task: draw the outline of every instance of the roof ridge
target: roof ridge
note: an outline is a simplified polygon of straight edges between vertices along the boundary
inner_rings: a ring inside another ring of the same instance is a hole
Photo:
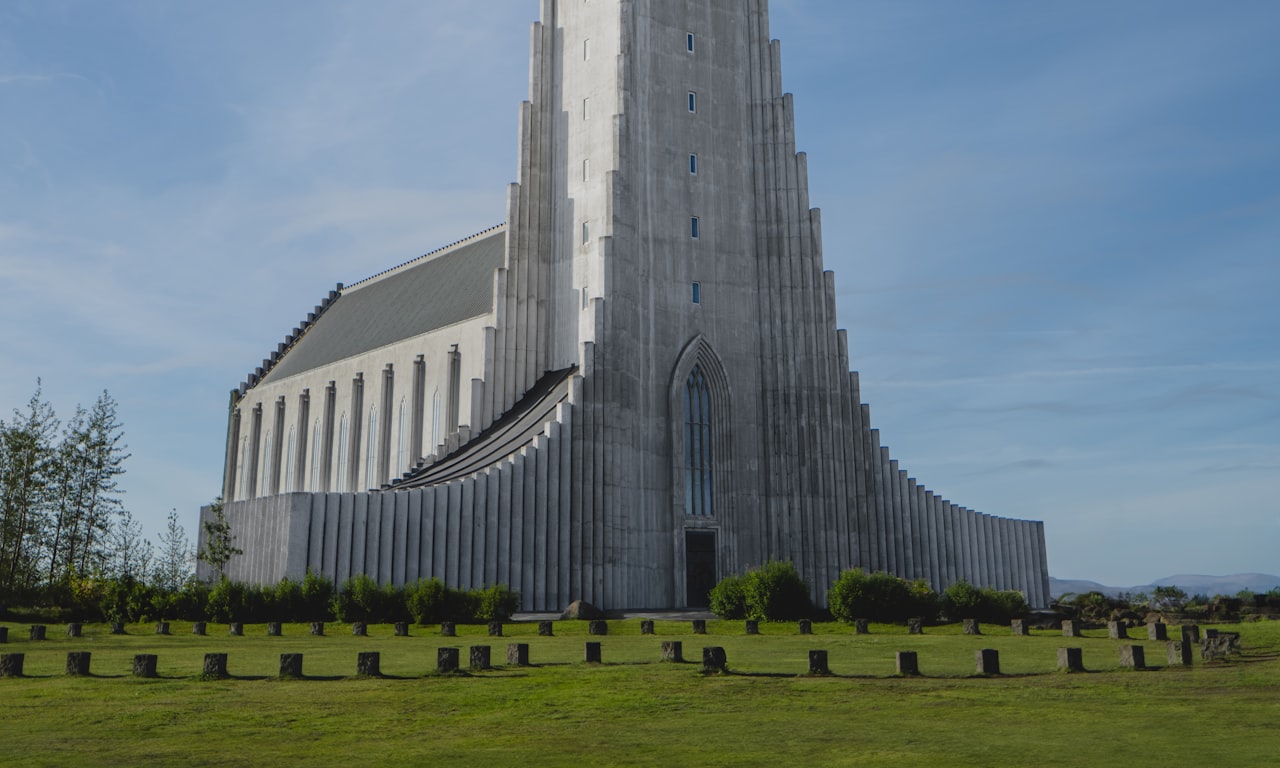
[[[438,255],[444,252],[492,233],[506,226],[506,221],[446,245],[365,278],[345,287],[344,291],[354,290],[396,271]]]

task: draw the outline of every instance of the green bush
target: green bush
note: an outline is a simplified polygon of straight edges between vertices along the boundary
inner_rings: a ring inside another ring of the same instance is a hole
[[[742,577],[733,575],[723,578],[709,593],[710,610],[722,619],[744,619],[748,616],[742,584]]]
[[[472,614],[473,618],[478,621],[500,621],[507,620],[519,608],[520,600],[520,594],[509,589],[504,585],[498,584],[485,589],[473,590],[470,594],[474,596],[474,604]]]
[[[415,584],[406,587],[405,592],[407,608],[413,621],[420,625],[428,625],[457,619],[455,615],[457,600],[453,593],[443,582],[436,578],[422,579]]]
[[[860,619],[883,622],[898,622],[917,617],[930,621],[936,619],[938,608],[938,597],[925,580],[909,581],[883,572],[869,573],[859,568],[843,572],[829,590],[828,599],[829,610],[835,618],[848,622]]]
[[[743,578],[743,592],[748,619],[778,621],[795,620],[809,616],[812,610],[808,588],[791,562],[771,561],[759,568],[748,571]]]
[[[381,588],[374,579],[364,574],[360,574],[345,582],[332,599],[333,615],[340,621],[347,622],[362,621],[372,623],[385,623],[407,619],[409,613],[404,597],[404,593],[389,585]]]
[[[943,612],[950,621],[958,621],[969,618],[991,623],[1007,623],[1012,619],[1025,615],[1030,609],[1023,595],[1016,591],[1000,591],[990,588],[977,588],[965,581],[959,581],[948,587],[941,597],[941,607]]]
[[[208,615],[211,620],[221,623],[241,622],[246,623],[257,623],[277,619],[266,616],[269,612],[265,591],[275,592],[272,588],[264,588],[229,580],[224,577],[210,589],[208,600]]]

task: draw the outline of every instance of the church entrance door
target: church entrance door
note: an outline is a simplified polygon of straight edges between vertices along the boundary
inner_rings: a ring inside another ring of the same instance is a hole
[[[716,584],[716,574],[715,533],[710,531],[687,531],[685,540],[686,560],[686,581],[687,589],[686,606],[692,608],[704,608],[709,606],[709,594]]]

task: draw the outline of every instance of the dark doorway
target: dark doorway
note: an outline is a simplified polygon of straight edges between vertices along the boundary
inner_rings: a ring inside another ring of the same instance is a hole
[[[709,606],[709,594],[716,584],[716,574],[715,533],[706,531],[686,531],[686,558],[687,608],[704,608]]]

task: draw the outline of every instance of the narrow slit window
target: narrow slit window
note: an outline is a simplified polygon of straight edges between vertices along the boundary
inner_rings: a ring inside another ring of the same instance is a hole
[[[583,222],[582,227],[582,244],[587,245],[590,240],[590,228],[588,222]]]
[[[589,38],[584,40],[583,47],[584,61],[590,59],[590,47],[591,41]]]
[[[690,174],[695,175],[698,173],[698,156],[695,154],[689,154],[689,170]]]
[[[583,99],[583,119],[585,120],[590,119],[590,97]]]
[[[688,93],[688,111],[691,113],[696,113],[697,109],[697,94],[692,91]]]
[[[701,293],[700,282],[695,281],[692,284],[691,296],[693,305],[700,304]]]
[[[589,180],[590,176],[590,159],[584,159],[582,166],[582,180],[585,181]]]
[[[690,222],[690,233],[692,239],[698,239],[700,235],[700,221],[699,217],[691,217]]]
[[[691,53],[695,52],[695,37],[693,33],[688,33],[686,41],[687,43],[687,51]]]

